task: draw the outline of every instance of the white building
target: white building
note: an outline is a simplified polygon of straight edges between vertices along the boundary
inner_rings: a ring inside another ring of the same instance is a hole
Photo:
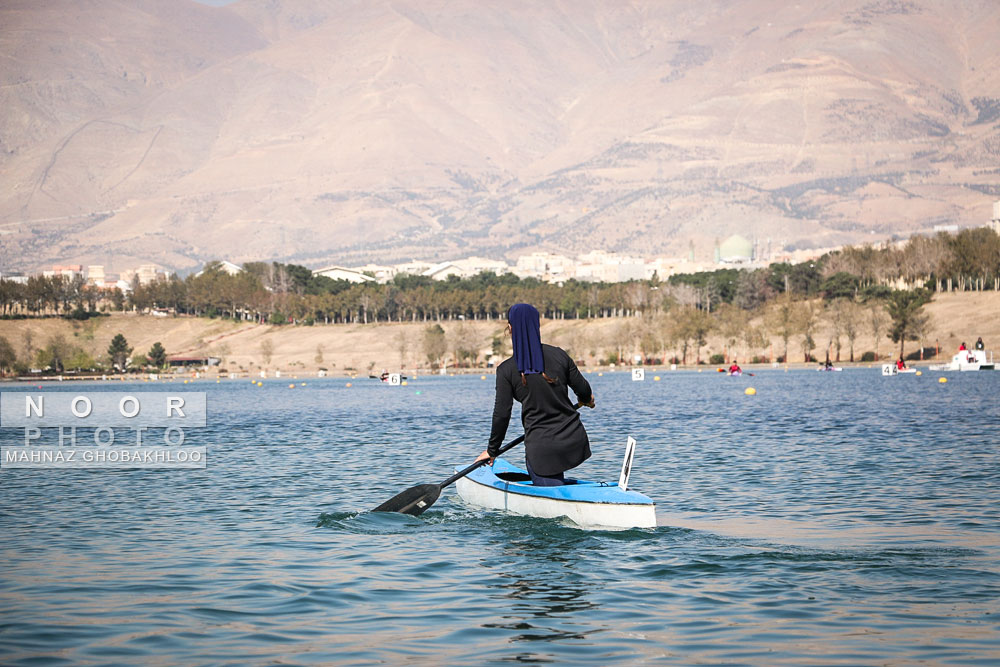
[[[420,275],[426,276],[439,281],[447,280],[450,276],[456,276],[460,278],[465,277],[462,268],[452,262],[444,262],[431,266]]]
[[[513,272],[521,278],[531,277],[546,280],[559,280],[571,277],[573,270],[573,262],[568,257],[546,252],[535,252],[518,257]]]
[[[743,265],[750,264],[754,258],[754,246],[752,242],[739,235],[732,235],[716,247],[716,263],[732,265]]]
[[[102,265],[89,265],[87,271],[87,282],[98,287],[103,287],[107,277],[105,271],[105,267]]]
[[[992,219],[989,226],[995,233],[1000,234],[1000,201],[996,201],[993,205],[993,212]]]
[[[413,260],[407,263],[396,264],[393,268],[395,271],[396,275],[402,274],[411,275],[422,275],[434,265],[433,263]]]
[[[477,257],[467,258],[439,263],[424,271],[421,275],[430,277],[435,280],[447,280],[450,276],[454,275],[460,278],[470,278],[484,272],[492,273],[496,275],[502,275],[510,272],[510,267],[503,261]]]
[[[209,265],[215,265],[223,272],[229,275],[236,275],[243,272],[242,267],[226,260],[217,260],[219,261],[208,262],[202,270],[194,275],[199,276],[203,274]]]
[[[646,278],[646,268],[645,263],[642,259],[598,250],[579,256],[574,276],[579,280],[597,282],[623,282],[631,280],[642,280]]]
[[[683,258],[675,258],[657,257],[645,263],[645,279],[651,279],[655,275],[660,280],[664,280],[673,275],[680,273],[688,273],[703,270],[700,264],[696,265]]]
[[[1,280],[23,284],[27,284],[28,276],[24,275],[20,273],[6,273],[0,272],[0,280]]]
[[[396,267],[370,263],[363,266],[355,267],[355,270],[364,274],[374,276],[376,281],[383,284],[392,281],[398,271]]]
[[[336,280],[346,280],[353,283],[360,283],[375,282],[374,278],[363,273],[357,270],[339,266],[332,265],[320,269],[314,270],[312,275],[324,276]]]
[[[82,274],[82,265],[55,265],[52,269],[43,271],[43,276],[47,277],[62,276],[71,279]]]

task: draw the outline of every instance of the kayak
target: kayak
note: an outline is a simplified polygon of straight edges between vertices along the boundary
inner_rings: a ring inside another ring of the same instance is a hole
[[[836,371],[840,371],[844,370],[840,367],[824,367],[822,366],[816,369],[819,371],[827,371],[832,372]]]
[[[567,479],[567,484],[560,486],[536,487],[531,484],[529,473],[499,457],[492,466],[482,466],[455,482],[458,495],[468,504],[480,507],[503,510],[518,514],[544,518],[567,517],[581,527],[651,528],[656,526],[655,503],[646,495],[604,482]]]

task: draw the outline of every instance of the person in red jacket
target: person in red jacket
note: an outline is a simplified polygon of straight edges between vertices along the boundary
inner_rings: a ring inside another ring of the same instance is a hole
[[[738,364],[736,359],[734,359],[732,364],[729,368],[729,374],[737,374],[741,373],[741,369]]]
[[[897,369],[899,370],[903,370],[907,367],[906,366],[904,361],[901,356],[896,362]]]

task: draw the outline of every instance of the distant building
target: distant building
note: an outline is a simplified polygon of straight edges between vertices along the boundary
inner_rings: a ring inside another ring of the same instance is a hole
[[[754,258],[752,242],[739,235],[734,235],[729,237],[717,246],[717,262],[723,264],[748,264],[752,262]]]
[[[104,287],[106,279],[105,268],[103,265],[89,265],[87,272],[87,282],[92,285],[99,287]]]
[[[218,264],[220,269],[226,273],[230,275],[236,275],[243,272],[243,268],[236,264],[227,260],[222,260],[218,262]]]
[[[469,257],[464,259],[442,262],[430,267],[420,275],[431,277],[435,280],[446,280],[452,275],[462,278],[470,278],[484,272],[502,275],[509,272],[510,268],[505,262],[478,257]]]
[[[499,276],[510,272],[510,266],[504,261],[472,256],[467,258],[453,261],[464,271],[466,277],[472,277],[481,273],[492,273]]]
[[[121,273],[121,279],[130,285],[137,277],[140,284],[144,285],[149,284],[158,279],[166,279],[169,274],[159,269],[156,265],[149,264],[139,266],[136,270],[126,270]]]
[[[995,233],[1000,234],[1000,201],[995,201],[993,204],[993,212],[992,219],[989,226]]]
[[[402,274],[409,275],[422,275],[434,265],[430,262],[418,261],[414,260],[410,262],[398,264],[393,267],[396,275]]]
[[[685,258],[664,258],[662,257],[653,259],[645,264],[645,275],[646,279],[651,279],[655,274],[658,280],[664,280],[669,277],[678,273],[687,272],[691,271],[691,265]]]
[[[339,266],[333,265],[314,270],[313,275],[327,277],[336,280],[346,280],[353,283],[360,283],[375,282],[375,279],[357,270]]]
[[[957,233],[960,227],[956,224],[949,224],[945,225],[943,224],[941,225],[936,225],[932,228],[934,232],[938,232]]]
[[[535,252],[518,257],[513,272],[521,278],[531,277],[546,280],[558,280],[571,277],[573,270],[573,262],[568,257],[546,252]]]
[[[623,282],[631,280],[642,280],[646,278],[646,269],[645,262],[641,259],[598,250],[579,256],[574,277],[579,280],[589,282]]]
[[[203,269],[195,274],[195,276],[199,276],[204,273],[208,266],[213,265],[217,266],[218,269],[229,275],[236,275],[243,272],[243,268],[236,264],[225,260],[218,260],[207,263]]]
[[[218,366],[222,360],[218,357],[204,356],[171,356],[166,358],[168,366],[173,367],[178,367],[195,366],[199,367]]]
[[[63,276],[72,279],[82,274],[82,265],[76,264],[78,265],[56,265],[50,270],[43,271],[43,277]]]
[[[0,272],[0,280],[1,280],[23,284],[27,284],[28,277],[20,273],[9,273]]]
[[[373,276],[377,282],[384,284],[392,281],[398,271],[396,267],[381,265],[370,263],[363,266],[357,267],[354,269],[365,274]]]
[[[464,277],[462,268],[452,262],[443,262],[432,266],[423,272],[421,275],[440,281],[447,280],[450,276]]]

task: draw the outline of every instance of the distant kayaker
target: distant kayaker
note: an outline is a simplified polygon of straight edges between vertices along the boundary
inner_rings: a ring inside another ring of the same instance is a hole
[[[578,413],[569,397],[568,389],[572,389],[581,404],[595,408],[595,400],[591,387],[569,355],[561,348],[541,343],[539,312],[530,304],[515,304],[508,312],[508,331],[512,337],[513,356],[500,363],[496,372],[496,391],[489,445],[476,460],[488,460],[492,466],[508,430],[514,398],[521,404],[521,419],[525,434],[525,454],[527,470],[535,486],[555,486],[564,484],[564,472],[579,465],[591,456],[588,436]]]
[[[904,370],[906,367],[904,360],[901,357],[897,359],[896,364],[898,370]]]
[[[729,374],[734,375],[732,374],[737,374],[741,373],[741,369],[736,360],[734,358],[733,362],[729,368]]]
[[[975,349],[978,350],[983,350],[985,349],[982,337],[979,337],[976,342],[975,345]]]

